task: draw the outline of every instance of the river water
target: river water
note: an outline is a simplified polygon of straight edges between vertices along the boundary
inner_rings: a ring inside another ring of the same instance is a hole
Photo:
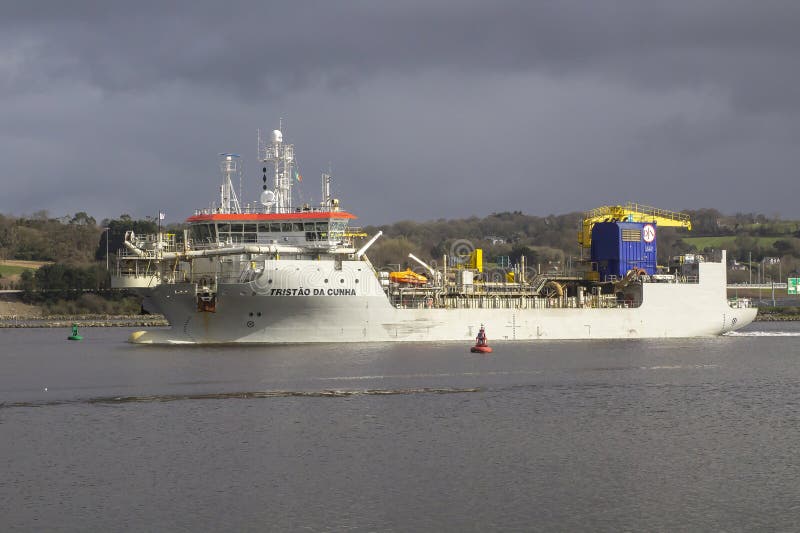
[[[471,354],[459,344],[242,347],[143,347],[124,343],[131,330],[120,328],[83,328],[84,342],[67,342],[67,329],[0,329],[0,529],[31,531],[474,531],[497,530],[544,531],[787,531],[800,529],[800,323],[756,323],[742,333],[711,339],[494,343],[494,355]]]

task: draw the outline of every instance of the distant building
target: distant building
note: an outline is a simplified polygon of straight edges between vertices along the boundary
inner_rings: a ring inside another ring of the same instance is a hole
[[[484,236],[484,240],[488,241],[493,245],[502,244],[506,243],[506,239],[505,238],[492,235]]]
[[[748,270],[748,268],[747,264],[743,263],[740,262],[736,260],[733,260],[729,262],[729,268],[730,270],[739,271],[744,271]]]
[[[733,230],[738,229],[739,225],[735,217],[723,217],[717,219],[716,223],[718,228],[722,229]]]

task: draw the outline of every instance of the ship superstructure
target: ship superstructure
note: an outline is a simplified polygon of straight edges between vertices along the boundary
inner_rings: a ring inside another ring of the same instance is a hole
[[[135,333],[130,340],[142,343],[272,343],[472,340],[482,323],[498,340],[676,337],[717,335],[743,327],[754,319],[756,310],[740,301],[731,306],[726,297],[725,252],[718,261],[678,261],[670,270],[659,270],[655,262],[655,228],[658,220],[613,217],[613,213],[582,227],[582,243],[592,248],[583,270],[565,275],[546,275],[528,267],[524,261],[502,273],[484,271],[481,249],[443,257],[439,268],[412,256],[420,271],[376,271],[366,253],[381,233],[364,242],[354,242],[364,234],[349,224],[357,217],[340,208],[339,200],[331,196],[331,174],[322,174],[320,203],[293,206],[292,185],[300,179],[293,145],[284,143],[282,130],[273,130],[267,143],[258,142],[263,182],[258,204],[241,202],[241,170],[238,154],[221,153],[222,182],[218,202],[191,215],[181,236],[171,233],[143,236],[128,232],[111,280],[115,286],[141,291],[148,309],[165,314],[171,329]]]

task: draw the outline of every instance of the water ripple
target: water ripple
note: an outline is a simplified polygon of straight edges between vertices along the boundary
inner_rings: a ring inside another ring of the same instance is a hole
[[[792,331],[734,331],[723,334],[724,336],[735,337],[795,337],[800,336],[800,332]]]
[[[0,408],[29,407],[39,407],[72,404],[112,404],[135,403],[150,403],[192,400],[259,399],[297,397],[322,398],[322,397],[337,398],[360,396],[402,395],[425,394],[451,394],[481,392],[482,388],[448,388],[416,388],[345,390],[335,389],[315,391],[288,391],[284,390],[266,391],[250,391],[194,394],[178,394],[131,396],[116,396],[66,400],[18,402],[8,402],[0,403]]]

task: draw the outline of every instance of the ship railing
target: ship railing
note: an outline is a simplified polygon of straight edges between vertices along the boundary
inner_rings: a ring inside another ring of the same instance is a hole
[[[122,256],[133,259],[136,258],[153,258],[157,256],[159,252],[174,252],[178,250],[178,245],[175,233],[163,233],[159,234],[137,234],[128,242],[140,250],[141,254],[137,254],[124,247],[118,251],[118,256]]]
[[[672,274],[654,274],[649,276],[649,281],[656,283],[674,283],[678,281],[676,275]]]
[[[122,268],[116,270],[112,275],[117,278],[130,279],[153,280],[160,280],[161,277],[157,271],[142,272],[138,272],[131,270]]]
[[[548,280],[547,276],[541,274],[537,274],[531,282],[530,285],[531,291],[536,294],[538,294],[546,284]]]
[[[118,278],[147,280],[152,281],[160,278],[160,274],[159,270],[151,260],[142,261],[143,258],[132,254],[128,258],[118,254],[116,264],[112,275]],[[130,260],[135,258],[135,261]]]
[[[262,206],[256,203],[249,202],[243,205],[241,212],[247,214],[263,214],[270,213],[279,214],[302,213],[310,212],[315,213],[322,213],[339,212],[343,210],[338,205],[334,206],[326,206],[322,207],[305,204],[301,206],[296,206],[291,208],[275,209],[268,211]],[[223,214],[230,212],[220,207],[212,208],[194,209],[194,216],[204,215]]]
[[[737,298],[732,298],[728,300],[728,303],[731,308],[748,308],[752,307],[752,300],[749,298],[741,298],[735,297]]]
[[[127,249],[120,249],[117,254],[118,259],[148,261],[158,259],[161,253],[175,251],[168,249],[164,249],[160,251],[154,250],[141,250],[141,254],[137,254]]]
[[[691,219],[689,216],[683,213],[668,210],[631,202],[627,202],[625,207],[628,211],[632,211],[644,214],[648,216],[657,217],[682,222],[687,222]]]
[[[699,275],[687,275],[663,274],[655,274],[653,275],[647,275],[639,277],[638,281],[645,283],[699,283]],[[603,281],[611,283],[617,283],[625,279],[612,274],[605,276]]]
[[[157,258],[157,254],[155,250],[141,250],[142,254],[140,255],[133,252],[127,249],[120,249],[117,253],[117,258],[123,260],[128,260],[149,261],[153,260]]]
[[[633,308],[640,307],[642,303],[641,298],[620,298],[613,294],[587,294],[581,299],[575,296],[551,298],[530,293],[494,293],[442,292],[421,287],[393,288],[387,293],[392,306],[400,309],[419,308],[485,309],[584,308]]]
[[[433,307],[442,307],[454,309],[567,309],[590,308],[635,308],[641,306],[641,299],[619,299],[614,295],[588,295],[582,300],[574,296],[568,297],[551,298],[529,294],[510,297],[468,294],[448,294],[436,296],[433,300]],[[426,299],[420,298],[415,299],[407,295],[402,298],[396,295],[391,301],[396,308],[421,308],[428,307]]]
[[[218,249],[228,247],[232,247],[241,244],[239,243],[234,244],[230,242],[229,243],[208,239],[206,239],[201,241],[189,240],[189,248],[192,250],[207,250]]]
[[[176,247],[176,233],[162,233],[160,234],[136,234],[133,240],[133,244],[140,248],[159,248],[164,249]]]
[[[476,283],[472,286],[465,286],[461,288],[462,290],[468,287],[471,287],[470,294],[489,296],[498,295],[534,295],[538,292],[527,284],[513,283],[495,284],[497,283]]]

